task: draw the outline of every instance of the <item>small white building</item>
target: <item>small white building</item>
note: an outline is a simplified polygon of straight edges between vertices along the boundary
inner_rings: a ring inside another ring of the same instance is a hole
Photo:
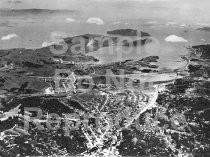
[[[55,93],[52,87],[49,87],[44,90],[44,94],[48,95],[55,94]]]

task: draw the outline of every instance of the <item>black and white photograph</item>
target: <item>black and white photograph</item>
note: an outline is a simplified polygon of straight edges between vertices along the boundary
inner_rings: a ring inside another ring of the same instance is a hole
[[[210,157],[210,6],[210,0],[58,0],[0,0],[0,157]]]

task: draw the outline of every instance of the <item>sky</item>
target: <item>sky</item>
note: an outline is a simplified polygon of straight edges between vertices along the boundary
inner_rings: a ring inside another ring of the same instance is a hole
[[[136,3],[150,5],[159,5],[171,7],[175,7],[179,6],[181,8],[197,8],[197,7],[201,6],[207,8],[205,7],[210,6],[206,4],[210,4],[210,0],[199,0],[201,1],[193,0],[0,0],[0,4],[1,8],[13,7],[16,8],[47,8],[66,9],[79,8],[83,8],[96,4],[100,3],[102,4],[107,3],[110,5],[116,4],[116,3],[120,4],[123,3],[127,3],[128,5],[131,3]]]
[[[63,9],[74,10],[78,10],[77,14],[60,15],[60,13],[56,19],[56,14],[53,14],[47,18],[45,22],[42,22],[42,17],[40,17],[40,24],[36,14],[31,19],[31,15],[25,15],[21,14],[18,16],[4,16],[0,11],[0,37],[5,36],[5,39],[13,37],[15,41],[20,41],[21,44],[35,37],[40,40],[35,44],[41,45],[43,41],[48,39],[49,35],[52,31],[68,31],[70,36],[83,32],[88,33],[95,32],[100,33],[105,31],[110,27],[114,27],[123,26],[129,28],[141,27],[142,21],[164,23],[174,22],[180,25],[187,25],[189,26],[194,24],[210,25],[210,0],[0,0],[0,8],[21,9],[31,9],[29,8],[61,10]],[[100,18],[103,24],[96,25],[89,25],[85,22],[90,18]],[[121,24],[112,25],[113,22],[118,22]],[[4,27],[6,25],[17,26],[15,27]],[[28,32],[28,36],[25,36],[26,29]],[[51,28],[51,21],[55,25]],[[17,37],[12,33],[15,33],[19,36]],[[11,34],[14,36],[7,36],[7,34]],[[20,45],[21,47],[25,47],[25,45]],[[21,37],[24,42],[21,42]],[[167,32],[165,29],[163,33]],[[26,44],[32,43],[31,41]],[[9,44],[4,47],[10,46]]]
[[[156,16],[166,18],[174,18],[186,20],[188,19],[195,20],[208,21],[210,16],[209,5],[210,7],[210,0],[151,0],[0,0],[0,8],[10,8],[14,9],[29,8],[33,8],[56,9],[61,9],[78,10],[86,12],[89,15],[103,15],[108,17],[116,15],[116,17],[123,16],[132,16],[145,17],[149,16],[152,18]]]

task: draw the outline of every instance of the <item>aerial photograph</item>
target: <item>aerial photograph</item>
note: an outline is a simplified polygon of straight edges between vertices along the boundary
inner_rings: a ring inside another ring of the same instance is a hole
[[[0,157],[210,157],[210,8],[210,0],[73,0],[0,0]]]

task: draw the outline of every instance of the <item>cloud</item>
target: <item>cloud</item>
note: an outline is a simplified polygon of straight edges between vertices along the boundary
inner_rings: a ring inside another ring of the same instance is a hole
[[[51,32],[50,36],[50,40],[54,42],[57,42],[64,41],[62,40],[68,36],[65,32],[61,31],[53,31],[55,32]]]
[[[165,39],[166,42],[189,42],[187,40],[181,37],[175,35],[171,35],[166,38]]]
[[[76,20],[72,18],[66,18],[66,21],[69,22],[75,22]]]
[[[51,32],[50,36],[50,40],[47,40],[42,43],[42,47],[49,47],[47,46],[58,44],[64,41],[64,38],[68,37],[66,36],[68,35],[64,32],[60,31],[54,31],[56,32]]]
[[[88,19],[87,22],[87,23],[99,25],[104,25],[104,21],[100,18],[96,17],[92,17]]]
[[[15,38],[19,37],[15,34],[9,34],[5,36],[3,36],[2,35],[1,40],[12,40],[10,39]]]
[[[42,43],[42,47],[46,47],[57,44],[54,42],[45,41]]]
[[[187,24],[181,24],[180,27],[187,27]]]

